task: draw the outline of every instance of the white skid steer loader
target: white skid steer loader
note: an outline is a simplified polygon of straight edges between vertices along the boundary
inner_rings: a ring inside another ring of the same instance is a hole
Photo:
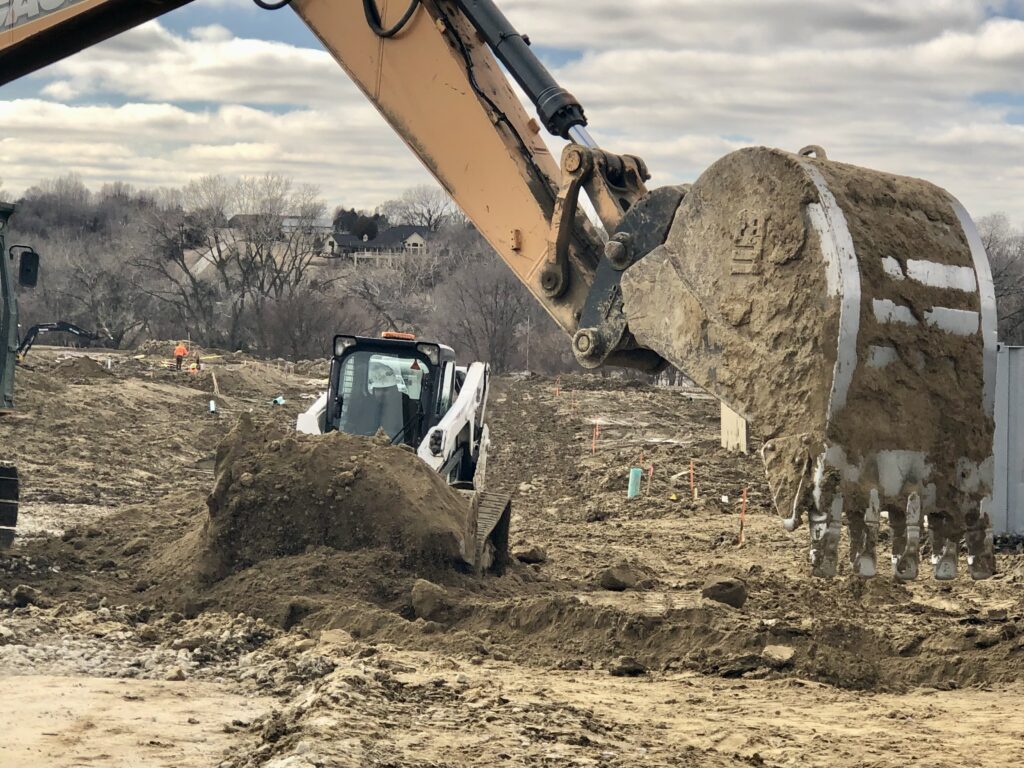
[[[509,495],[484,491],[489,432],[485,418],[490,373],[488,365],[481,362],[458,366],[453,349],[440,343],[418,341],[412,334],[386,332],[380,339],[345,335],[335,336],[328,388],[297,421],[297,431],[312,435],[338,430],[349,434],[373,436],[383,431],[394,445],[409,445],[426,464],[445,479],[452,488],[469,497],[471,508],[463,550],[466,563],[478,571],[501,571],[507,563],[511,501]]]

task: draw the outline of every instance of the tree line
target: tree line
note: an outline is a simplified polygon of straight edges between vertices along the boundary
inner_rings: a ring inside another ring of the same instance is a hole
[[[115,182],[93,192],[72,174],[40,182],[20,196],[8,243],[30,243],[45,257],[39,287],[21,294],[22,327],[63,319],[102,333],[111,347],[132,347],[146,340],[190,338],[204,346],[291,359],[326,357],[335,333],[376,334],[384,330],[406,330],[453,345],[462,357],[490,361],[496,370],[524,369],[553,373],[575,369],[568,341],[440,188],[414,187],[370,212],[338,206],[330,217],[317,189],[278,175],[233,179],[207,175],[181,188],[146,190]],[[978,227],[993,269],[1001,342],[1024,345],[1024,232],[1000,213],[979,219]],[[425,255],[357,269],[349,260],[325,256],[325,220],[333,223],[333,230],[372,240],[393,224],[424,226],[429,242]],[[10,200],[0,183],[0,200]]]
[[[93,193],[73,174],[43,181],[18,198],[10,242],[31,243],[44,259],[39,286],[20,295],[21,327],[63,319],[104,334],[109,346],[131,348],[148,339],[191,339],[204,347],[246,351],[263,356],[302,359],[326,357],[335,333],[376,334],[384,330],[409,331],[453,345],[462,359],[488,360],[497,371],[529,367],[549,374],[574,368],[567,337],[548,318],[441,189],[417,186],[371,212],[337,207],[332,218],[317,189],[278,175],[234,179],[208,175],[181,188],[148,190],[121,183],[108,184]],[[334,230],[372,239],[391,225],[412,224],[425,227],[429,244],[423,255],[370,267],[332,256],[324,241],[333,233],[323,223],[332,221]]]

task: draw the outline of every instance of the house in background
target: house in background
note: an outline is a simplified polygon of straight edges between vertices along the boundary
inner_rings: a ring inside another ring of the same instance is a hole
[[[358,237],[350,234],[337,234],[333,236],[335,256],[343,256],[350,259],[354,265],[391,266],[399,259],[424,255],[427,251],[427,237],[430,231],[427,226],[399,225],[384,230],[375,238]]]
[[[332,234],[333,228],[330,218],[324,217],[313,220],[293,215],[278,216],[280,232],[282,237],[297,231],[302,230],[320,234],[326,238]],[[228,229],[243,230],[248,228],[265,226],[270,214],[235,214],[227,222]]]

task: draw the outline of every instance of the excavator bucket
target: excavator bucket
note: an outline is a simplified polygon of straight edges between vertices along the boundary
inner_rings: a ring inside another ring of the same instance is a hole
[[[926,182],[828,161],[819,147],[796,153],[753,147],[730,154],[711,166],[686,192],[664,243],[623,273],[622,292],[629,328],[641,345],[654,350],[747,419],[764,439],[762,455],[775,505],[790,531],[808,516],[812,573],[826,577],[836,574],[842,519],[849,527],[851,572],[867,577],[875,574],[879,524],[886,516],[892,529],[894,577],[907,580],[917,575],[922,528],[927,521],[935,578],[953,579],[963,540],[972,577],[985,578],[993,573],[992,533],[985,507],[991,497],[996,323],[993,284],[985,252],[967,212],[949,193]]]
[[[0,549],[6,549],[13,543],[18,515],[19,493],[19,483],[17,467],[0,465]]]

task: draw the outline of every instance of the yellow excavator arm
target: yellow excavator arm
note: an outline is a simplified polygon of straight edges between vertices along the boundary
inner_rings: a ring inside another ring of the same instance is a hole
[[[955,577],[961,540],[966,541],[971,576],[984,579],[995,569],[987,503],[991,503],[995,324],[994,290],[986,255],[968,214],[950,194],[930,184],[831,161],[814,145],[794,153],[760,147],[736,151],[712,165],[691,185],[647,190],[648,171],[640,158],[607,152],[591,141],[581,105],[556,83],[491,0],[253,0],[270,11],[290,5],[460,206],[517,276],[572,338],[575,357],[586,368],[610,363],[654,370],[671,362],[753,424],[765,441],[762,454],[775,505],[791,531],[806,515],[810,529],[812,573],[827,577],[837,573],[841,521],[850,527],[849,570],[863,577],[874,576],[879,525],[885,511],[892,529],[893,575],[900,579],[915,578],[926,520],[936,578]],[[184,0],[0,0],[0,85],[188,2]],[[605,243],[577,207],[582,193],[590,198],[609,238]],[[540,135],[544,129],[568,141],[559,162],[551,157]],[[505,77],[507,70],[538,111],[531,118]]]
[[[475,19],[490,24],[499,38],[506,23],[491,4],[394,0],[379,4],[357,0],[294,0],[290,3],[259,3],[270,9],[290,5],[514,271],[563,328],[573,333],[597,265],[601,243],[584,218],[568,211],[564,255],[564,275],[556,291],[542,288],[551,223],[558,200],[560,171],[540,135],[541,125],[526,112],[465,8],[484,10]],[[15,0],[0,4],[0,85],[127,29],[187,4],[191,0]],[[586,139],[581,110],[571,96],[554,87],[549,78],[535,86],[548,106],[548,128],[558,127],[559,111],[577,116],[580,123],[564,129]],[[506,39],[498,42],[508,48],[514,42]],[[537,62],[536,72],[546,76]]]

